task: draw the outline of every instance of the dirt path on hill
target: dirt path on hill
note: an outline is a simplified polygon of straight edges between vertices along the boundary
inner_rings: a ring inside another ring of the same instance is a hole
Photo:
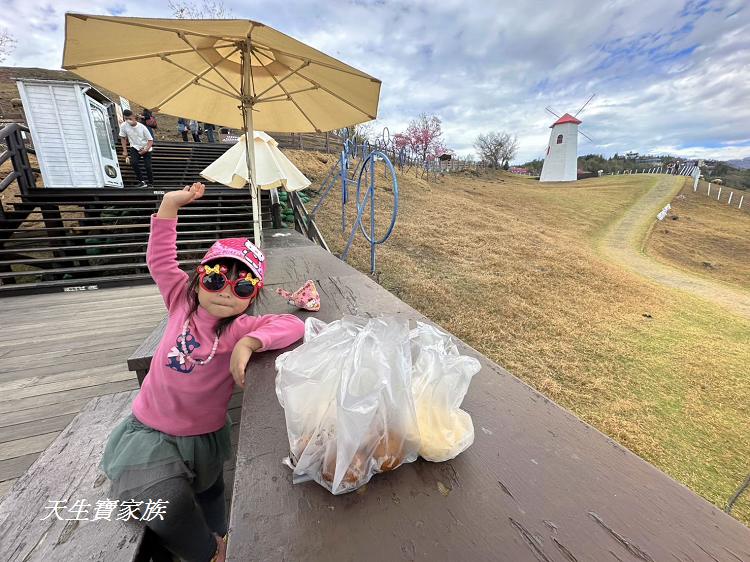
[[[658,178],[654,186],[631,206],[619,219],[614,222],[599,242],[598,248],[602,254],[640,275],[672,288],[681,289],[718,304],[743,317],[750,318],[750,293],[733,288],[716,281],[700,277],[659,262],[644,253],[643,249],[650,230],[656,220],[656,214],[677,195],[684,184],[685,176],[663,176]]]

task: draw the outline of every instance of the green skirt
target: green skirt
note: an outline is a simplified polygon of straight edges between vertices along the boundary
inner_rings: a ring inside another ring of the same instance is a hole
[[[135,494],[152,485],[175,476],[186,475],[195,493],[200,493],[212,485],[223,470],[223,463],[231,457],[231,418],[227,412],[225,425],[219,430],[209,433],[191,436],[176,436],[167,434],[143,424],[131,412],[109,435],[99,466],[110,480],[109,498],[129,499]]]

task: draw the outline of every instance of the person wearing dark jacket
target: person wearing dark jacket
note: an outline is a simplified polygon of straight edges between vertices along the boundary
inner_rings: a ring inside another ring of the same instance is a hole
[[[210,123],[204,123],[204,127],[207,137],[209,143],[214,143],[215,141],[214,133],[215,131],[215,125]]]
[[[188,126],[188,122],[185,118],[179,117],[178,120],[178,131],[181,135],[184,142],[188,142],[188,132],[189,128]]]

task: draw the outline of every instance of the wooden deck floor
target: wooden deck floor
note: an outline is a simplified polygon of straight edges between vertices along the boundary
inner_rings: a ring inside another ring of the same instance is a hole
[[[2,321],[2,337],[0,341],[0,501],[15,481],[68,424],[88,401],[96,396],[139,388],[135,374],[128,370],[126,363],[128,357],[159,322],[167,311],[154,284],[122,288],[113,288],[84,292],[71,292],[0,298],[0,317]],[[229,413],[233,421],[232,443],[236,450],[242,398],[241,390],[237,390],[230,403]],[[228,494],[232,491],[234,459],[226,463],[225,477]]]

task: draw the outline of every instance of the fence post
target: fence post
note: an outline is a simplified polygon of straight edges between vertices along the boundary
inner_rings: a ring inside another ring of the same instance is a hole
[[[710,196],[711,183],[710,182],[708,183],[707,196]]]
[[[729,198],[728,201],[728,205],[731,205],[731,203],[733,195],[734,192],[730,192]]]
[[[325,149],[327,155],[329,152],[329,135],[328,131],[326,131],[325,136]]]
[[[738,209],[741,209],[744,198],[744,195],[742,195],[738,206]]]
[[[722,188],[720,185],[717,197],[717,201],[720,200],[721,190],[722,192]]]

